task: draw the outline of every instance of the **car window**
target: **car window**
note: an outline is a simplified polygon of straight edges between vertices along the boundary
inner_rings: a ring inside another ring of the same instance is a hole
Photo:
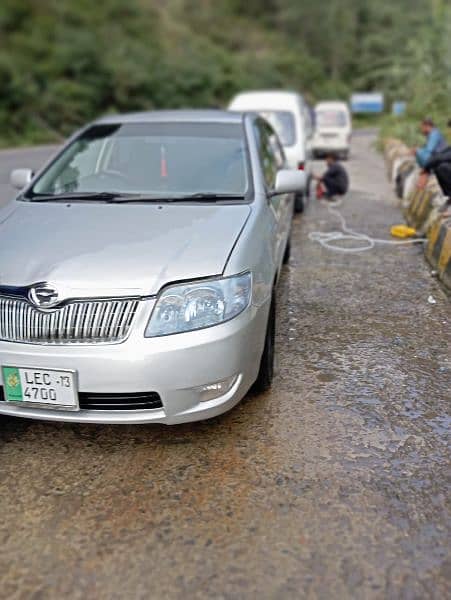
[[[284,167],[285,161],[283,151],[276,133],[268,123],[262,120],[257,120],[256,125],[258,134],[257,134],[259,145],[259,151],[265,182],[269,190],[274,188],[277,171]]]
[[[273,129],[269,127],[265,124],[266,126],[267,133],[270,146],[274,155],[277,167],[277,170],[283,169],[285,166],[286,160],[284,151],[277,133]]]
[[[289,111],[276,111],[262,110],[257,112],[274,128],[278,135],[282,145],[288,147],[294,145],[296,142],[296,127],[294,114]]]
[[[97,167],[97,160],[100,155],[104,143],[104,139],[98,139],[89,144],[88,143],[80,145],[80,150],[74,157],[71,162],[71,168],[91,174],[94,173]]]
[[[243,124],[199,123],[134,123],[111,125],[95,125],[75,140],[37,181],[30,193],[57,194],[67,192],[96,192],[100,191],[165,195],[185,195],[201,193],[212,193],[236,195],[245,195],[249,186],[248,163]]]
[[[343,110],[329,109],[323,109],[316,112],[317,122],[318,127],[346,127],[348,123],[348,119],[346,114]]]

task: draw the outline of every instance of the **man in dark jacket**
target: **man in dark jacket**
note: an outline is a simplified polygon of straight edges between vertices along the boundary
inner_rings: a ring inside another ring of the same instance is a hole
[[[347,173],[343,166],[339,163],[335,154],[331,153],[326,156],[327,169],[321,177],[315,176],[315,179],[324,187],[326,199],[332,199],[336,196],[343,195],[347,193],[349,186],[349,178]]]
[[[451,198],[451,145],[441,152],[433,154],[425,164],[423,172],[426,177],[422,180],[425,185],[427,177],[432,171],[434,173],[445,197]]]

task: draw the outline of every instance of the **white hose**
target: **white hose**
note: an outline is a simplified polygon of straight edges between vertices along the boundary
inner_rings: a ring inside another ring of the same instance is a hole
[[[325,248],[334,251],[349,253],[354,253],[366,251],[374,248],[376,244],[380,244],[398,246],[422,243],[428,241],[424,238],[418,238],[400,241],[373,238],[368,235],[354,231],[348,227],[342,214],[336,209],[331,206],[327,203],[328,212],[336,217],[341,223],[342,231],[321,232],[315,231],[308,234],[310,240],[318,243]],[[352,248],[335,245],[336,243],[344,240],[351,240],[363,244]]]

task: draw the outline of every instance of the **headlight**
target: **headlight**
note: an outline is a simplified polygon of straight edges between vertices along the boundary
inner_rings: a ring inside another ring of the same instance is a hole
[[[175,285],[167,288],[161,293],[154,308],[145,333],[145,337],[152,337],[163,336],[205,328],[222,323],[234,318],[246,309],[251,299],[252,281],[250,272],[236,276],[186,284]]]

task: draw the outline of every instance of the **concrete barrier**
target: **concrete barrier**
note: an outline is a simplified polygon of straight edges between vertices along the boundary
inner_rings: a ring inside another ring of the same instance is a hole
[[[429,229],[427,236],[428,240],[426,248],[426,257],[430,264],[437,272],[439,278],[450,291],[451,289],[451,213],[445,213],[435,220]]]
[[[402,200],[404,198],[405,194],[406,183],[410,175],[415,172],[415,164],[411,157],[403,157],[397,159],[394,164],[394,175],[393,180],[395,184],[395,189],[397,197]]]
[[[387,139],[384,144],[384,153],[386,162],[387,174],[390,180],[394,180],[396,176],[397,170],[401,164],[407,160],[413,160],[410,156],[408,147],[399,140],[395,139]]]
[[[438,214],[445,204],[445,198],[432,187],[428,187],[422,190],[415,188],[411,193],[404,211],[407,223],[417,229],[420,234],[426,234],[431,222],[431,216],[435,210]]]
[[[419,169],[414,168],[412,172],[408,175],[406,177],[404,181],[402,192],[402,196],[401,203],[402,207],[405,208],[409,205],[411,195],[413,194],[417,186],[419,174]]]
[[[413,158],[409,155],[407,147],[400,140],[390,139],[384,143],[384,152],[388,177],[395,185],[395,193],[401,200],[401,204],[407,223],[416,229],[420,235],[426,236],[428,241],[425,245],[425,254],[428,261],[437,272],[439,278],[451,291],[451,209],[447,210],[447,199],[443,197],[441,189],[435,177],[430,175],[427,186],[422,190],[417,187],[418,178],[420,171]]]

